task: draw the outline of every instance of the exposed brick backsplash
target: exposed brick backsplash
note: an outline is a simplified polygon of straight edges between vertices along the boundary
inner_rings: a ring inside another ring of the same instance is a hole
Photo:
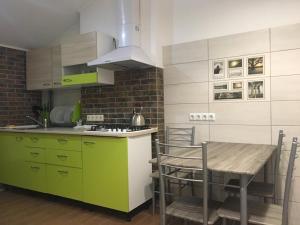
[[[138,111],[140,106],[144,107],[142,113],[145,117],[147,125],[155,127],[158,127],[159,131],[158,135],[161,140],[163,140],[164,132],[164,108],[163,77],[163,73],[162,69],[156,68],[147,69],[130,71],[115,72],[115,86],[88,87],[82,88],[81,93],[82,108],[83,118],[86,119],[86,114],[103,114],[105,119],[104,123],[114,123],[129,124],[132,116],[134,106]]]
[[[41,92],[37,91],[26,91],[26,52],[9,48],[1,47],[0,45],[0,126],[4,126],[8,124],[22,125],[30,122],[25,119],[25,115],[32,115],[32,106],[41,104]]]

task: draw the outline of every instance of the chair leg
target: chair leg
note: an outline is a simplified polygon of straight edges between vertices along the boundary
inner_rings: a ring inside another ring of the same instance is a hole
[[[194,182],[191,181],[191,185],[190,183],[191,187],[191,191],[193,197],[195,194],[194,186]],[[191,178],[194,179],[195,177],[195,175],[193,171],[191,174]]]
[[[152,178],[152,214],[155,215],[156,202],[155,197],[155,180],[156,179]]]

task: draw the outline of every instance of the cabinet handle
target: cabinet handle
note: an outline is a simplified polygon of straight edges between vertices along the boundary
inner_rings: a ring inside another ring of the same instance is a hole
[[[31,155],[35,157],[36,157],[41,153],[35,152],[30,152]]]
[[[19,142],[21,142],[23,139],[23,137],[16,137],[16,141]]]
[[[92,145],[96,143],[94,142],[92,142],[84,141],[84,144],[87,145]]]
[[[65,175],[66,175],[70,172],[62,170],[61,170],[56,171],[60,174]]]
[[[57,159],[58,158],[62,160],[66,160],[68,157],[69,156],[63,155],[57,155]]]
[[[43,83],[43,86],[50,86],[50,83]]]
[[[37,166],[31,166],[31,169],[38,170],[41,168]]]
[[[31,141],[36,143],[36,141],[37,143],[39,139],[36,137],[31,137],[31,139],[30,137]]]
[[[54,82],[54,85],[61,85],[61,82]]]
[[[69,141],[66,139],[57,139],[58,142],[62,144],[64,144],[65,143]]]
[[[63,82],[72,82],[72,79],[63,79]]]

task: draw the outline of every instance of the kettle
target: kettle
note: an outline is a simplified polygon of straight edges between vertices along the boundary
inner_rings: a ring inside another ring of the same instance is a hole
[[[141,114],[143,109],[143,107],[140,108],[140,113],[137,113],[134,107],[133,112],[132,122],[131,120],[132,123],[132,126],[145,126],[145,119],[143,115]]]

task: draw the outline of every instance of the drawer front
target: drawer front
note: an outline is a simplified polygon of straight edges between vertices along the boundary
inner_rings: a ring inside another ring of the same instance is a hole
[[[70,151],[60,150],[51,149],[47,149],[46,152],[46,162],[49,164],[53,164],[57,165],[73,167],[82,168],[82,159],[81,152]]]
[[[82,199],[82,170],[77,168],[71,168],[59,166],[47,165],[46,174],[47,172],[47,189],[48,193],[73,199],[80,200]]]
[[[81,137],[77,136],[63,135],[53,135],[47,139],[47,148],[56,149],[66,150],[77,151],[81,151]]]
[[[45,136],[41,135],[37,135],[31,134],[30,135],[26,135],[25,138],[24,142],[25,146],[32,147],[36,147],[45,148],[46,146],[46,140],[47,140]]]
[[[26,146],[25,149],[25,161],[29,162],[44,163],[45,163],[45,149],[38,147],[30,147]]]
[[[36,163],[26,162],[24,168],[25,178],[26,176],[25,188],[29,188],[28,189],[37,191],[42,192],[46,192],[46,171],[45,164]]]

